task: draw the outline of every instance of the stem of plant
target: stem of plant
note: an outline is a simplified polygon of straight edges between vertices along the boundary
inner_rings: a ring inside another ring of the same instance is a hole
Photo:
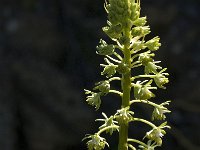
[[[128,106],[130,105],[130,101],[131,83],[131,69],[128,69],[130,70],[126,73],[122,75],[121,86],[122,84],[123,94],[122,99],[122,103],[121,107],[123,108]],[[129,124],[127,123],[123,123],[120,125],[119,132],[119,141],[118,150],[128,150],[128,142],[127,144],[128,136],[128,130]],[[130,68],[131,68],[131,57],[130,48],[129,50],[130,42],[129,44],[125,44],[123,52],[124,54],[123,62]],[[129,39],[130,34],[129,30],[126,30],[125,33],[125,37],[126,35]]]

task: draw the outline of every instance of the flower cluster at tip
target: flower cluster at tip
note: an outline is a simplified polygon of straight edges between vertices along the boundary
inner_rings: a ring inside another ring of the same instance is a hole
[[[86,136],[83,140],[88,139],[87,145],[89,150],[102,150],[106,146],[110,147],[105,138],[101,137],[102,132],[109,133],[111,136],[115,130],[119,132],[121,124],[127,124],[131,122],[138,121],[146,124],[152,128],[152,130],[148,131],[142,140],[131,139],[127,139],[127,144],[130,149],[135,150],[137,145],[139,150],[153,150],[157,147],[162,145],[162,138],[166,133],[164,129],[169,127],[166,122],[157,126],[150,121],[140,118],[135,117],[134,113],[131,109],[131,105],[135,103],[142,103],[153,106],[153,108],[151,120],[166,120],[166,114],[171,112],[167,109],[166,105],[169,105],[170,101],[159,104],[153,101],[156,96],[153,91],[159,89],[166,89],[165,85],[169,82],[167,77],[169,74],[165,72],[168,69],[163,68],[159,65],[160,61],[155,61],[154,59],[155,53],[161,45],[159,36],[157,36],[149,40],[145,41],[145,37],[151,32],[150,27],[147,23],[147,17],[140,17],[140,0],[107,0],[105,3],[105,9],[108,14],[107,26],[103,27],[103,30],[109,38],[110,37],[113,43],[109,44],[101,38],[96,52],[99,55],[104,56],[105,63],[100,65],[103,69],[100,75],[104,75],[107,79],[96,83],[92,91],[88,90],[85,90],[86,98],[86,102],[97,110],[99,109],[102,103],[102,97],[108,94],[115,94],[123,98],[124,91],[114,90],[110,82],[117,81],[124,82],[122,77],[136,68],[140,67],[144,68],[144,73],[130,77],[131,85],[131,92],[134,98],[130,103],[128,107],[122,107],[109,117],[104,113],[102,113],[104,119],[96,119],[96,120],[104,123],[99,127],[99,131],[92,135]],[[131,56],[129,65],[125,59],[125,50],[129,49]],[[135,75],[135,72],[131,73]]]

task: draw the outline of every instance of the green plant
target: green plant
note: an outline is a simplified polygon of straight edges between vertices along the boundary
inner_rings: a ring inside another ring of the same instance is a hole
[[[118,131],[119,133],[119,137],[118,150],[126,150],[130,149],[135,150],[138,144],[139,149],[148,150],[153,150],[157,147],[162,145],[162,138],[166,133],[164,129],[169,127],[166,122],[162,123],[161,125],[157,126],[151,122],[141,118],[137,118],[131,108],[136,103],[144,103],[153,106],[152,120],[163,120],[166,118],[165,114],[170,112],[166,107],[170,101],[159,104],[151,101],[156,96],[152,91],[158,88],[165,89],[164,85],[168,82],[168,73],[165,73],[166,69],[165,67],[163,70],[161,66],[157,65],[161,61],[154,61],[153,57],[155,56],[154,52],[158,50],[161,45],[159,42],[160,38],[157,36],[145,42],[145,36],[150,33],[150,27],[146,24],[147,22],[146,17],[140,17],[140,0],[110,0],[105,3],[105,9],[108,14],[107,26],[103,27],[103,31],[110,37],[114,44],[108,44],[103,40],[101,39],[97,48],[97,54],[105,56],[105,64],[100,64],[104,69],[101,74],[106,76],[107,80],[98,82],[92,91],[84,90],[87,95],[86,101],[98,110],[101,105],[101,97],[105,96],[110,93],[114,93],[120,96],[122,100],[121,108],[113,115],[109,117],[104,113],[102,113],[104,119],[96,119],[104,123],[99,127],[99,131],[95,134],[86,136],[83,140],[88,139],[87,145],[89,150],[101,150],[109,145],[101,135],[104,132],[109,133],[111,136],[113,132]],[[138,121],[146,124],[152,128],[152,130],[148,131],[142,140],[133,139],[128,137],[129,122],[138,122]],[[113,90],[110,85],[114,81],[121,81],[121,91]],[[140,75],[137,75],[137,71],[133,71],[138,67],[144,67],[144,74]],[[130,99],[133,94],[134,100]],[[117,73],[121,77],[116,77]]]

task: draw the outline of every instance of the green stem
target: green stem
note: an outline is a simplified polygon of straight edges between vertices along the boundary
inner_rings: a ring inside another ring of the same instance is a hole
[[[144,119],[139,118],[135,118],[131,121],[137,121],[142,122],[152,127],[153,128],[157,128],[157,126],[156,126],[152,123]]]
[[[132,81],[137,78],[153,78],[157,75],[137,75],[139,76],[135,76],[131,78]]]
[[[117,94],[121,96],[124,94],[116,90],[109,90],[109,93],[112,93]]]
[[[130,101],[131,83],[131,55],[129,47],[130,47],[130,43],[125,45],[124,44],[124,48],[123,52],[124,56],[123,61],[130,69],[127,73],[122,75],[121,85],[123,90],[122,103],[121,107],[124,108],[128,106],[129,106]],[[121,125],[120,123],[119,134],[119,139],[118,150],[128,150],[128,145],[127,141],[128,137],[128,128],[129,124],[127,123],[122,123]],[[128,28],[125,31],[125,35],[128,37],[130,37],[130,32]]]
[[[132,149],[132,150],[136,150],[136,148],[130,144],[128,144],[128,147]]]
[[[132,65],[132,66],[136,65],[141,64],[140,61],[136,61],[130,65]]]
[[[132,68],[136,68],[142,66],[142,64],[139,64],[131,66]]]
[[[107,130],[111,129],[115,129],[114,128],[118,130],[119,128],[119,126],[115,125],[111,125],[113,126],[109,126],[102,129],[97,132],[98,136],[99,135]]]
[[[159,107],[159,105],[149,101],[145,100],[132,100],[131,102],[130,100],[130,105],[134,103],[145,103],[151,105],[155,107]]]
[[[140,54],[134,54],[136,55],[132,56],[131,60],[132,60],[140,56]]]
[[[114,52],[114,54],[118,59],[122,60],[122,58],[118,53]]]
[[[146,147],[148,146],[144,143],[138,140],[134,139],[128,139],[128,142],[133,142],[141,145]]]
[[[121,78],[119,77],[113,77],[109,79],[110,83],[112,81],[118,80],[121,80]]]
[[[106,56],[106,57],[113,61],[117,63],[121,63],[121,61],[115,59],[107,55]]]

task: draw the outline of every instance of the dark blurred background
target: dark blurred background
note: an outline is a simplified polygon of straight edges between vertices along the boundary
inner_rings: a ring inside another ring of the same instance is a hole
[[[107,39],[106,35],[102,32],[101,28],[106,25],[106,14],[103,7],[104,0],[0,0],[0,150],[86,150],[85,142],[80,142],[86,133],[94,133],[100,124],[94,122],[95,118],[101,117],[101,112],[103,111],[110,115],[119,107],[120,100],[114,96],[103,99],[103,108],[97,112],[85,102],[84,88],[91,89],[94,83],[103,79],[100,75],[101,69],[98,64],[103,62],[103,58],[95,54],[95,48],[98,43],[100,38]],[[148,22],[151,27],[152,32],[152,36],[160,35],[161,39],[162,45],[156,56],[155,60],[162,60],[162,66],[168,67],[168,71],[170,74],[170,83],[167,90],[159,90],[157,100],[159,104],[165,100],[172,99],[170,107],[172,112],[168,117],[168,121],[172,127],[164,138],[162,150],[200,150],[200,65],[200,0],[141,0],[142,6],[142,14],[148,16]],[[144,134],[144,126],[141,124],[134,125],[130,131],[130,136],[142,138]],[[139,105],[134,107],[139,110],[139,113],[149,119],[152,109],[143,105]],[[117,150],[117,137],[115,134],[112,141],[108,138],[112,150]]]

